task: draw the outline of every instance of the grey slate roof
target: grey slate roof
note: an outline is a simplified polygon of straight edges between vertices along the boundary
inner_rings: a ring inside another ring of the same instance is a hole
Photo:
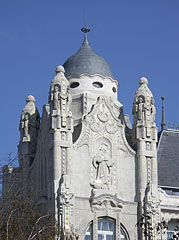
[[[113,76],[109,65],[104,58],[95,53],[90,46],[87,39],[86,35],[83,43],[80,49],[74,55],[67,59],[63,66],[64,66],[65,70],[65,76],[67,77],[73,74],[78,75],[85,73],[94,74],[100,74],[103,76],[109,76],[113,78],[115,78]]]
[[[175,187],[179,188],[179,131],[175,130],[163,130],[160,137],[158,148],[158,173],[159,185],[162,186],[166,186]]]

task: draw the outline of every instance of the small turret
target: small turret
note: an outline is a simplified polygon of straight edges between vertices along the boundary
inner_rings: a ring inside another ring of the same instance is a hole
[[[65,71],[63,66],[58,66],[56,69],[56,75],[54,79],[52,81],[50,89],[49,102],[50,106],[50,110],[52,118],[52,124],[51,126],[53,129],[58,128],[65,128],[72,129],[72,123],[71,104],[71,98],[69,82],[68,81],[64,75]]]
[[[19,130],[20,130],[20,134],[19,153],[19,157],[20,165],[22,164],[23,154],[25,157],[30,159],[26,161],[30,162],[27,164],[30,165],[35,156],[36,151],[37,139],[40,123],[40,118],[39,113],[35,105],[35,98],[31,95],[29,95],[26,99],[26,105],[23,110],[21,116]]]
[[[148,80],[144,77],[139,80],[139,87],[135,95],[133,106],[133,137],[135,142],[137,146],[137,156],[138,168],[137,172],[138,178],[138,202],[139,206],[138,208],[139,212],[139,216],[141,216],[145,213],[150,215],[151,223],[154,217],[156,219],[158,213],[153,211],[152,213],[152,208],[158,209],[158,191],[157,189],[158,185],[157,162],[157,152],[156,148],[157,138],[157,130],[155,120],[155,112],[154,99],[152,94],[148,87]],[[142,234],[141,228],[139,232]],[[153,231],[157,231],[154,228]]]
[[[133,124],[135,132],[135,136],[133,136],[137,139],[142,138],[150,138],[155,139],[156,137],[156,133],[155,131],[151,131],[152,128],[156,129],[155,118],[155,114],[156,112],[154,104],[154,99],[152,94],[148,87],[148,80],[144,77],[142,77],[139,81],[139,87],[137,91],[136,92],[133,105],[133,112],[134,120]]]
[[[71,199],[73,195],[70,188],[71,184],[70,185],[71,159],[72,139],[73,125],[73,121],[71,109],[71,104],[72,100],[71,96],[69,83],[64,74],[65,72],[63,65],[56,68],[56,75],[51,84],[49,96],[50,114],[50,134],[52,145],[52,157],[53,161],[52,166],[53,166],[51,179],[53,184],[49,185],[53,187],[54,194],[50,197],[54,207],[52,211],[58,223],[59,218],[57,215],[56,209],[57,205],[60,208],[59,211],[61,215],[61,226],[68,232],[70,228],[69,223],[66,223],[65,217],[67,213],[71,213],[70,206],[66,206],[63,200],[67,198]],[[59,193],[61,193],[61,197],[63,194],[63,197],[59,198]],[[68,221],[69,222],[71,221],[70,217]]]

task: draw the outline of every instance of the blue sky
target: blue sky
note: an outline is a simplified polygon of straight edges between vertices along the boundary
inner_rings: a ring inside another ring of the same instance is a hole
[[[48,94],[51,81],[55,74],[55,70],[56,66],[64,63],[66,59],[76,52],[79,48],[83,40],[83,33],[79,31],[84,25],[84,13],[86,8],[87,16],[87,24],[91,29],[88,38],[91,46],[97,53],[101,55],[107,60],[111,67],[113,74],[120,84],[119,93],[119,100],[124,106],[124,113],[129,114],[132,121],[132,105],[135,92],[138,87],[138,82],[140,77],[145,76],[149,79],[149,86],[153,93],[157,111],[156,119],[158,128],[160,129],[161,115],[161,96],[165,95],[166,122],[179,124],[179,0],[173,0],[87,0],[68,0],[64,1],[56,0],[0,0],[0,79],[1,83],[0,106],[1,110],[0,129],[0,159],[5,158],[9,152],[16,154],[19,137],[19,123],[21,111],[25,105],[25,99],[30,94],[35,95],[37,107],[41,113],[43,105],[48,102]]]

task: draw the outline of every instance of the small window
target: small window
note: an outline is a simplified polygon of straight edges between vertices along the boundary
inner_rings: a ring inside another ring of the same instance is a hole
[[[103,86],[103,84],[99,82],[93,82],[93,86],[97,88],[102,88]]]
[[[77,82],[72,82],[74,83],[70,84],[70,88],[75,88],[79,86],[79,83]]]
[[[116,92],[117,91],[115,87],[113,87],[112,90],[115,94]]]

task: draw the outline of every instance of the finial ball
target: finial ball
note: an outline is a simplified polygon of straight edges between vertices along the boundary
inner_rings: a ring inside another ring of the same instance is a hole
[[[65,73],[65,70],[63,66],[60,65],[56,67],[56,73],[61,73],[59,72]]]
[[[164,96],[162,96],[161,99],[164,100]]]
[[[29,95],[26,99],[27,104],[29,102],[35,102],[35,97],[31,95]]]
[[[139,83],[140,85],[144,84],[148,85],[148,81],[147,78],[143,77],[141,79],[140,77]]]

